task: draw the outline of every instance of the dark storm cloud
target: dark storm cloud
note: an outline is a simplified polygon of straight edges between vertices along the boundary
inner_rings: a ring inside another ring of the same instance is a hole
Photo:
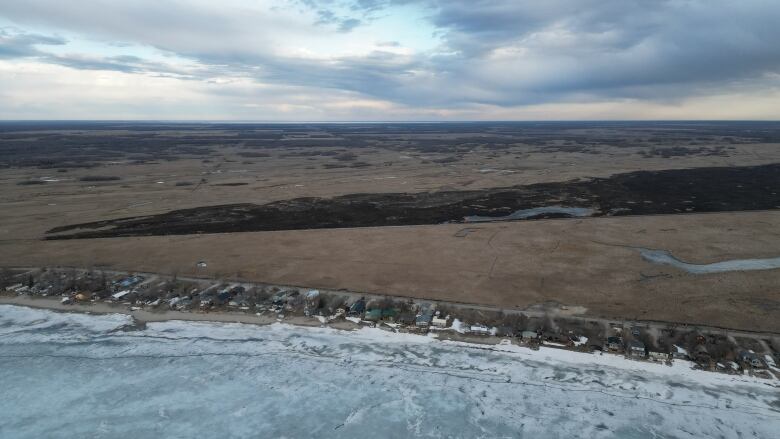
[[[652,97],[654,85],[658,93],[683,92],[686,85],[689,93],[742,81],[764,81],[764,75],[780,71],[780,9],[780,2],[753,0],[738,2],[720,0],[658,1],[634,0],[526,1],[449,0],[419,2],[431,11],[429,17],[439,30],[449,55],[428,57],[428,67],[467,92],[452,96],[453,101],[470,101],[508,105],[565,99],[574,94],[588,94],[605,97]],[[389,2],[368,2],[368,9],[386,8]]]
[[[195,60],[203,67],[193,77],[205,79],[217,74],[244,75],[265,83],[336,89],[414,106],[451,106],[481,104],[508,106],[552,102],[575,102],[627,98],[661,100],[713,93],[735,88],[744,90],[775,86],[780,68],[780,2],[765,0],[549,0],[541,1],[519,0],[300,0],[299,6],[314,13],[319,26],[345,33],[392,13],[397,5],[418,7],[431,25],[441,44],[435,49],[403,56],[391,51],[395,46],[379,43],[377,51],[361,56],[337,57],[326,60],[306,59],[280,53],[247,29],[263,29],[262,24],[252,25],[264,17],[241,17],[217,8],[211,11],[174,2],[107,3],[97,0],[69,5],[48,13],[46,7],[59,4],[40,0],[0,4],[0,16],[97,35],[111,41],[131,41]],[[150,70],[164,73],[166,67],[136,59],[89,59],[49,57],[50,62],[81,68],[103,68],[133,72]],[[37,46],[56,42],[6,39],[0,47],[0,56],[40,56]],[[97,4],[113,13],[93,14]]]

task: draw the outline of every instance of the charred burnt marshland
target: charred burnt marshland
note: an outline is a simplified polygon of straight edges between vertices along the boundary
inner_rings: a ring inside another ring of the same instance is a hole
[[[494,217],[498,220],[520,210],[559,206],[590,209],[591,216],[614,216],[763,210],[780,208],[780,163],[762,166],[701,168],[623,173],[609,177],[468,191],[442,191],[438,192],[350,194],[331,198],[299,198],[263,204],[231,204],[170,211],[159,215],[123,218],[63,226],[48,230],[46,239],[68,239],[288,230],[439,224],[465,222],[468,216]],[[570,216],[559,209],[528,216],[524,220]]]

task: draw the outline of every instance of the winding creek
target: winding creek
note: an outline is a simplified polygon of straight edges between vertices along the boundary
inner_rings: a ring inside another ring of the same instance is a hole
[[[740,271],[767,270],[780,268],[780,257],[768,258],[746,259],[738,259],[728,260],[707,264],[695,264],[682,261],[671,254],[669,251],[643,248],[637,247],[643,259],[652,263],[664,265],[670,265],[692,274],[707,274]]]

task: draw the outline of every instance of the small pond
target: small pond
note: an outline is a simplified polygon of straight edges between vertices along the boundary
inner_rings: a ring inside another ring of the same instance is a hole
[[[526,219],[545,214],[561,214],[573,217],[585,217],[593,215],[595,211],[589,208],[575,207],[549,206],[547,207],[539,207],[535,208],[518,210],[508,215],[496,217],[486,216],[468,216],[464,217],[464,222],[483,222],[502,221]]]

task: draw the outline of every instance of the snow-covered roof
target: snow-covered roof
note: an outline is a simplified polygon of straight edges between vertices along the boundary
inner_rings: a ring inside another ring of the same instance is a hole
[[[111,296],[111,297],[115,299],[119,299],[125,296],[131,292],[130,290],[123,290],[121,291],[116,293]]]
[[[576,346],[580,346],[586,344],[588,340],[588,337],[583,336],[579,336],[577,340],[578,341],[574,341],[574,345]]]

